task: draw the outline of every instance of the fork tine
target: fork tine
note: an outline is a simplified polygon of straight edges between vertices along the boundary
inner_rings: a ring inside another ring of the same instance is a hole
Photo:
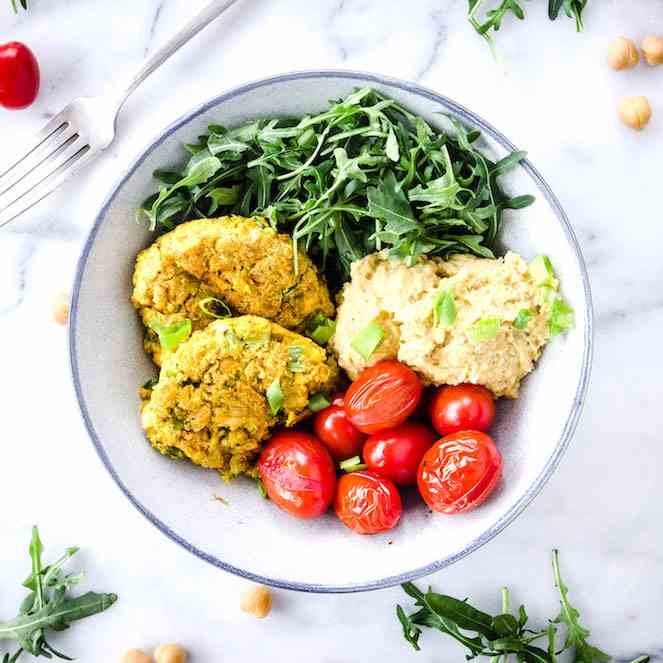
[[[71,145],[78,140],[79,136],[73,127],[68,127],[52,135],[21,161],[15,164],[4,176],[0,177],[0,199],[9,191],[20,183],[33,172],[50,160],[54,159]]]
[[[71,144],[54,159],[48,160],[39,168],[21,181],[20,185],[0,197],[0,228],[39,202],[48,195],[64,181],[78,171],[93,155],[93,149],[86,143],[80,139]]]
[[[13,150],[16,152],[8,162],[9,164],[3,169],[0,165],[0,181],[14,169],[18,165],[46,143],[50,140],[57,137],[60,133],[68,128],[70,124],[62,112],[55,116],[39,131],[33,136],[30,142],[19,150]]]

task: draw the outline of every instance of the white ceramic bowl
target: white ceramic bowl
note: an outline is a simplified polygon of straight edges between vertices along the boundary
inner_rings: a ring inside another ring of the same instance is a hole
[[[585,395],[591,359],[592,320],[589,284],[579,247],[569,223],[555,196],[529,161],[504,179],[508,191],[534,194],[538,201],[525,211],[507,213],[501,238],[504,245],[529,257],[542,252],[550,255],[563,285],[564,294],[577,312],[577,328],[550,344],[535,370],[525,381],[519,400],[499,402],[494,436],[504,458],[504,480],[488,502],[471,513],[459,516],[432,515],[415,496],[406,500],[405,512],[398,527],[385,535],[360,536],[347,529],[331,514],[312,521],[295,520],[258,495],[253,482],[241,481],[226,486],[215,473],[161,456],[146,442],[139,421],[137,388],[156,372],[141,348],[142,329],[130,302],[132,268],[136,253],[151,241],[151,235],[134,223],[135,208],[155,187],[152,170],[182,160],[181,145],[204,132],[210,122],[231,127],[256,116],[297,115],[318,111],[356,87],[372,86],[437,125],[440,110],[484,131],[484,149],[498,157],[515,148],[507,139],[480,118],[446,98],[411,84],[367,74],[328,71],[295,73],[253,83],[218,96],[168,127],[145,151],[116,184],[98,215],[80,259],[74,287],[70,323],[70,350],[73,379],[84,420],[100,458],[124,494],[162,532],[198,556],[219,567],[263,583],[307,591],[336,592],[380,588],[431,573],[459,559],[486,543],[522,512],[552,474],[573,433]],[[220,494],[230,503],[226,508],[211,498]]]

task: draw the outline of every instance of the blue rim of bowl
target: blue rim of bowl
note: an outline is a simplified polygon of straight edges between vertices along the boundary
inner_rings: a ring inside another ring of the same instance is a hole
[[[99,229],[117,193],[152,151],[181,127],[203,113],[234,97],[266,86],[295,80],[339,78],[355,80],[364,84],[375,84],[412,93],[438,103],[466,123],[478,127],[509,152],[517,149],[509,140],[491,125],[461,105],[433,91],[415,84],[376,74],[338,70],[318,70],[293,72],[256,81],[230,90],[200,105],[171,124],[142,154],[118,181],[104,203],[88,236],[78,261],[72,295],[69,331],[69,346],[70,364],[75,392],[87,431],[102,462],[120,489],[133,505],[155,526],[168,537],[196,556],[219,568],[252,581],[284,589],[318,593],[347,593],[381,589],[410,581],[435,572],[454,563],[490,541],[511,523],[539,493],[558,465],[568,445],[578,423],[588,386],[593,353],[593,315],[589,277],[577,239],[568,219],[556,196],[536,168],[526,159],[520,164],[532,179],[553,210],[575,255],[581,272],[586,305],[584,313],[585,327],[582,368],[572,407],[557,445],[540,474],[518,501],[491,527],[457,553],[405,573],[367,582],[347,585],[331,585],[294,582],[283,579],[264,577],[229,564],[193,546],[161,521],[135,498],[119,477],[107,454],[90,417],[80,383],[76,347],[76,334],[77,310],[81,284],[88,257]]]

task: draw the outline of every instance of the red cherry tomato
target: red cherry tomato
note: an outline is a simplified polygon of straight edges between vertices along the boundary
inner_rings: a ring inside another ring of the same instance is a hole
[[[348,527],[361,534],[372,534],[389,530],[395,526],[400,518],[402,511],[402,505],[399,492],[393,482],[370,471],[359,471],[344,475],[339,479],[334,504],[334,510],[341,521]]]
[[[397,426],[405,422],[418,406],[422,392],[422,386],[415,372],[406,365],[394,360],[385,360],[365,369],[347,390],[344,401],[344,406],[349,419],[360,431],[370,434],[385,429]]]
[[[408,485],[416,483],[418,468],[422,458],[426,452],[438,438],[431,429],[421,423],[409,422],[397,427],[381,431],[370,436],[364,446],[363,457],[368,469],[401,485]]]
[[[24,44],[15,41],[0,45],[0,105],[8,109],[18,110],[31,105],[36,98],[40,87],[40,73],[38,63],[32,51]]]
[[[419,467],[417,481],[420,494],[431,509],[440,513],[451,514],[469,511],[483,502],[494,489],[501,476],[502,458],[489,435],[479,431],[463,431],[446,436],[438,441],[424,456]]]
[[[332,405],[317,413],[315,417],[313,426],[315,434],[323,443],[336,461],[343,461],[361,453],[366,436],[353,425],[348,418],[343,405],[343,395],[333,397]]]
[[[492,394],[489,390],[482,386],[470,384],[463,384],[454,386],[442,386],[434,393],[429,406],[429,413],[432,425],[442,437],[463,430],[472,430],[487,431],[492,423],[495,413],[495,408]]]
[[[269,498],[281,508],[292,515],[302,518],[311,518],[323,514],[329,507],[332,501],[336,484],[335,466],[326,448],[313,436],[304,432],[286,431],[275,434],[262,452],[258,464],[259,473]]]

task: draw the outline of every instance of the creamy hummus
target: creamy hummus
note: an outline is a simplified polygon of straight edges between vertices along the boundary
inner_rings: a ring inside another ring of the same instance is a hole
[[[510,252],[503,258],[493,260],[457,254],[447,261],[422,258],[413,268],[398,260],[391,260],[384,251],[364,258],[352,264],[351,280],[340,294],[336,331],[332,344],[341,366],[353,380],[367,366],[387,358],[396,358],[412,367],[427,385],[472,383],[486,386],[496,396],[517,397],[521,380],[531,371],[550,335],[549,324],[550,306],[546,303],[544,290],[537,286],[528,269],[527,263],[517,254]],[[379,322],[385,336],[367,360],[352,347],[352,340],[372,321]],[[453,315],[440,318],[439,306],[442,296],[453,298]]]

